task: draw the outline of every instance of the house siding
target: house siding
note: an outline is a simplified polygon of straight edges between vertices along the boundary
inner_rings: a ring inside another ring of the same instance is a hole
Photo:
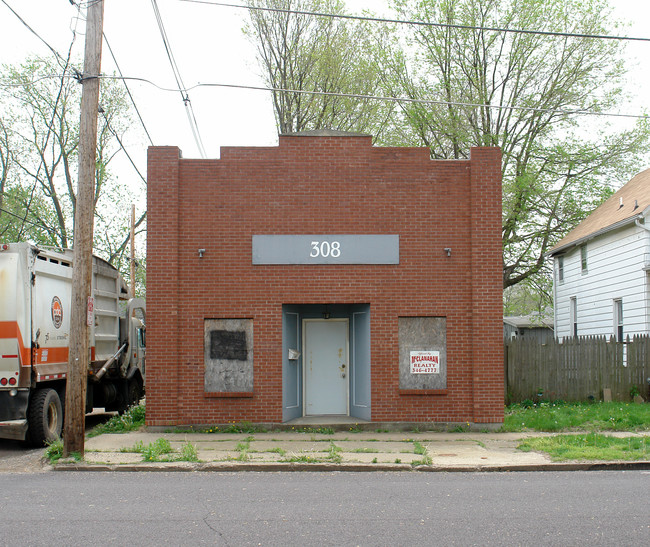
[[[570,299],[575,296],[577,303],[578,336],[615,334],[614,319],[614,299],[623,299],[623,311],[624,335],[648,334],[647,301],[647,274],[643,269],[649,258],[648,232],[634,224],[617,230],[586,242],[588,267],[586,274],[581,271],[581,246],[574,247],[564,255],[564,281],[560,282],[558,276],[558,255],[554,260],[555,282],[555,312],[556,336],[561,339],[572,335],[570,320]]]

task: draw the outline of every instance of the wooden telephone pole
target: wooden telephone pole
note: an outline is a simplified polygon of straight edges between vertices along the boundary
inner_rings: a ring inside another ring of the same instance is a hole
[[[130,242],[130,267],[131,289],[131,298],[135,298],[136,294],[135,293],[136,288],[135,271],[136,267],[135,256],[135,204],[132,204],[131,215]]]
[[[72,285],[69,356],[65,403],[64,455],[68,456],[72,453],[84,454],[85,418],[86,396],[90,355],[88,323],[92,318],[91,312],[92,249],[94,220],[94,203],[96,163],[97,122],[99,97],[104,0],[95,0],[88,3],[83,77],[79,142],[79,166],[74,227],[74,263]]]

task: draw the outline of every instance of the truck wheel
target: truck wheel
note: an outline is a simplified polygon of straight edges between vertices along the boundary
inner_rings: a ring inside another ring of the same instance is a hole
[[[134,379],[129,381],[128,388],[128,394],[127,407],[129,408],[137,405],[140,401],[141,397],[141,393],[140,386],[138,381]]]
[[[41,446],[49,442],[52,442],[61,436],[63,421],[63,411],[61,401],[56,390],[47,388],[37,390],[30,403],[28,422],[28,439],[31,444]]]

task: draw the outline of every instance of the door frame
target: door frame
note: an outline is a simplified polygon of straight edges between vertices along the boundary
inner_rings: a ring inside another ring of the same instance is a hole
[[[308,349],[307,342],[307,334],[306,323],[325,323],[340,322],[346,324],[345,334],[346,376],[346,395],[345,399],[346,403],[346,410],[344,416],[350,416],[350,334],[349,330],[350,326],[349,318],[332,318],[328,319],[318,318],[307,318],[302,320],[302,353],[303,357],[302,362],[303,395],[302,399],[303,407],[303,416],[315,416],[307,413],[307,381],[308,379],[306,367],[306,358]],[[316,417],[321,414],[315,414]]]

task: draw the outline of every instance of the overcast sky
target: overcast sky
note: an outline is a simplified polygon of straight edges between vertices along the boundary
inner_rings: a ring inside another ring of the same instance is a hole
[[[255,60],[253,47],[241,33],[247,10],[172,0],[158,0],[158,4],[175,57],[185,84],[189,87],[198,83],[214,83],[263,86]],[[269,92],[211,87],[190,90],[189,94],[208,157],[218,157],[220,146],[245,145],[276,145],[277,138]],[[3,2],[10,5],[34,30],[63,56],[67,54],[75,25],[78,31],[74,51],[78,60],[82,58],[85,22],[76,20],[77,9],[67,0],[0,0],[0,63],[11,64],[20,62],[30,55],[47,55],[49,50],[11,12]],[[104,32],[124,75],[146,79],[173,90],[176,86],[155,19],[150,0],[105,0]],[[129,85],[155,145],[179,145],[185,157],[200,157],[189,126],[180,93],[160,90],[150,84],[130,82]],[[650,106],[647,92],[650,81],[650,41],[628,45],[628,64],[632,67],[628,88],[638,98],[624,108],[626,113],[639,114],[641,108]],[[622,31],[629,36],[650,37],[650,0],[611,0],[619,18],[631,22],[630,28]],[[125,139],[125,147],[145,174],[147,140],[137,126]],[[367,8],[381,13],[386,4],[385,0],[347,0],[348,10],[356,14]],[[104,45],[102,67],[104,74],[111,74],[117,70],[108,50]]]

